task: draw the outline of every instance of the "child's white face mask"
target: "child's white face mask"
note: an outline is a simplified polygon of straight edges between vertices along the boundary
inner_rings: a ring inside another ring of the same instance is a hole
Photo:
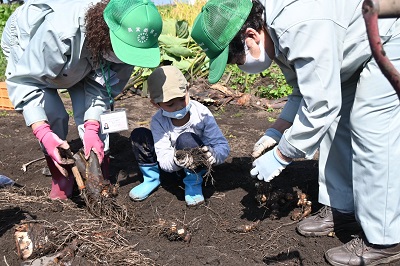
[[[244,45],[246,57],[245,63],[242,65],[238,65],[238,68],[247,73],[251,74],[255,74],[260,73],[270,67],[272,61],[266,53],[265,50],[263,41],[260,41],[258,45],[258,46],[260,50],[260,55],[257,59],[252,56],[246,43]]]
[[[177,111],[171,112],[165,111],[163,108],[162,113],[162,115],[166,117],[177,119],[179,120],[180,119],[184,118],[186,114],[190,111],[191,106],[191,102],[189,100],[189,103],[183,108]]]

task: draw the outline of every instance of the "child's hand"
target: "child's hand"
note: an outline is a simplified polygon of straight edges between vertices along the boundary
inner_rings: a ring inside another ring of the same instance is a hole
[[[205,155],[205,158],[206,156],[208,162],[212,165],[215,163],[216,163],[216,159],[213,155],[213,149],[211,147],[207,146],[204,146],[201,148]]]

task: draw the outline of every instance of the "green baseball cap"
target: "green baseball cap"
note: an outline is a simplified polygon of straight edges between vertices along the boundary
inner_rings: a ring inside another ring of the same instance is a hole
[[[195,19],[192,29],[191,36],[202,49],[210,59],[209,80],[210,83],[217,83],[223,74],[228,60],[229,48],[229,44],[239,31],[246,20],[251,10],[253,4],[251,0],[209,0],[202,8],[201,12]]]
[[[162,18],[153,2],[149,0],[110,0],[105,9],[103,15],[106,22],[110,30],[110,37],[113,50],[117,57],[122,61],[128,64],[136,66],[154,68],[160,64],[160,49],[158,45],[158,38],[162,31]]]

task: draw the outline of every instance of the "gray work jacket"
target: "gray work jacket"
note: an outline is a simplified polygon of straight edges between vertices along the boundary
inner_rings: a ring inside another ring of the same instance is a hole
[[[99,116],[109,107],[110,98],[105,86],[95,81],[103,72],[99,69],[94,69],[91,55],[85,46],[85,15],[88,7],[100,0],[30,0],[18,8],[10,17],[3,32],[2,41],[3,52],[7,57],[8,63],[6,71],[6,80],[9,96],[16,110],[23,113],[27,126],[38,121],[48,120],[44,110],[44,88],[63,89],[72,87],[79,82],[83,82],[83,87],[86,95],[84,120],[90,119],[99,120]],[[117,73],[118,83],[112,87],[112,93],[114,97],[119,94],[132,74],[133,67],[126,64],[116,64],[110,62],[110,69]]]
[[[320,0],[264,0],[266,24],[275,46],[275,61],[281,68],[288,82],[294,88],[279,118],[294,123],[284,134],[279,144],[279,148],[284,155],[293,158],[311,158],[318,148],[323,137],[339,113],[341,105],[341,83],[346,81],[364,65],[371,57],[371,53],[361,7],[364,0],[336,0],[332,1]],[[400,30],[399,23],[394,19],[385,19],[379,21],[379,30],[383,41],[389,40],[391,36]]]

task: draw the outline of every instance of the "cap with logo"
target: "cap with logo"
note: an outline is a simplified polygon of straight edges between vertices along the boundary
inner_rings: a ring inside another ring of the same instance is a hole
[[[187,85],[187,80],[183,74],[177,67],[169,65],[170,66],[163,66],[156,69],[151,73],[147,80],[149,94],[151,99],[156,103],[167,102],[175,98],[183,97],[186,95]]]
[[[117,57],[122,61],[128,64],[136,66],[153,68],[158,66],[160,62],[160,50],[158,44],[158,38],[162,30],[162,18],[153,2],[149,0],[110,0],[105,9],[103,15],[106,23],[110,30],[110,37],[113,50]]]
[[[201,12],[196,18],[193,25],[191,36],[202,49],[210,59],[209,78],[208,77],[210,83],[217,83],[223,74],[228,60],[229,48],[229,44],[239,31],[246,20],[251,10],[253,4],[252,4],[251,0],[209,0],[202,8]]]

